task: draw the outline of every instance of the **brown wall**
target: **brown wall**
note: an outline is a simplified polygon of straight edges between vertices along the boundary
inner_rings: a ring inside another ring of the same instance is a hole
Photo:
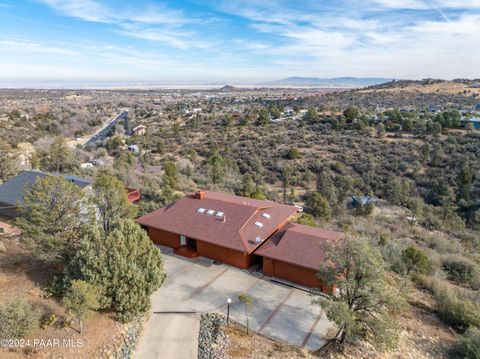
[[[159,244],[174,248],[176,248],[180,246],[180,236],[177,234],[158,229],[150,227],[148,229],[149,236],[152,241],[156,244]]]
[[[244,253],[205,242],[197,240],[197,251],[199,255],[212,259],[241,268],[248,268],[250,263],[251,259],[249,255],[244,255]]]
[[[324,291],[328,291],[328,288],[322,284],[322,283],[316,276],[316,272],[315,270],[302,267],[288,263],[277,260],[275,260],[264,257],[263,260],[263,273],[268,276],[281,278],[304,286],[320,288]]]

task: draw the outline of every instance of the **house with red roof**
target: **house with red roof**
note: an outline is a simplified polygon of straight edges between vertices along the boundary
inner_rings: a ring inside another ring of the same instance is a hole
[[[327,241],[337,242],[343,235],[339,232],[312,227],[295,223],[289,223],[278,231],[262,246],[254,253],[263,258],[263,273],[268,276],[280,278],[309,287],[315,287],[320,288],[324,291],[330,291],[329,287],[325,286],[316,275],[325,259],[325,254],[321,246]]]
[[[184,197],[176,202],[137,219],[138,223],[148,230],[149,236],[154,243],[174,248],[175,253],[191,258],[202,256],[243,269],[247,269],[256,264],[262,268],[265,275],[279,278],[307,286],[323,287],[314,274],[319,270],[324,255],[321,249],[321,243],[327,240],[336,240],[341,237],[341,233],[291,223],[292,218],[298,211],[297,207],[264,200],[253,199],[225,193],[202,190]]]

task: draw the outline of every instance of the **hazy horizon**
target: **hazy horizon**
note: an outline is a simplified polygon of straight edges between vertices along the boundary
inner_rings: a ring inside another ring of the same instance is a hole
[[[289,1],[285,0],[259,1],[192,0],[170,1],[142,0],[136,2],[104,0],[46,0],[26,1],[0,0],[0,85],[19,83],[67,82],[79,84],[95,83],[228,84],[255,84],[294,76],[328,78],[351,76],[360,78],[375,77],[402,79],[443,78],[479,78],[480,51],[474,51],[480,43],[480,0],[395,0],[337,1]]]

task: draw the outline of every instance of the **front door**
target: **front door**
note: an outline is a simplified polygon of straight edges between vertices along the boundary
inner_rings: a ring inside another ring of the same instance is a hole
[[[186,246],[187,244],[187,240],[185,236],[181,235],[180,236],[180,246]]]

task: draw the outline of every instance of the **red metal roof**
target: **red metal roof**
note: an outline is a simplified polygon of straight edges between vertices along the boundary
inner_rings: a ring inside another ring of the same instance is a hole
[[[297,207],[279,204],[274,202],[252,199],[220,192],[204,191],[204,199],[198,199],[193,195],[188,195],[174,203],[137,219],[140,224],[178,234],[194,239],[200,240],[221,246],[248,253],[252,253],[259,245],[269,237],[280,227],[284,225],[293,214],[297,212]],[[210,210],[214,210],[213,216],[206,213]],[[205,209],[204,213],[196,212],[201,208]],[[215,216],[219,212],[225,216]],[[255,222],[260,222],[262,226],[258,226]],[[262,242],[256,242],[257,236]],[[270,218],[264,217],[266,213]]]
[[[336,241],[341,238],[342,233],[329,230],[312,227],[294,223],[289,223],[276,233],[255,252],[255,254],[312,269],[319,270],[325,254],[322,249],[321,245],[329,240]]]

